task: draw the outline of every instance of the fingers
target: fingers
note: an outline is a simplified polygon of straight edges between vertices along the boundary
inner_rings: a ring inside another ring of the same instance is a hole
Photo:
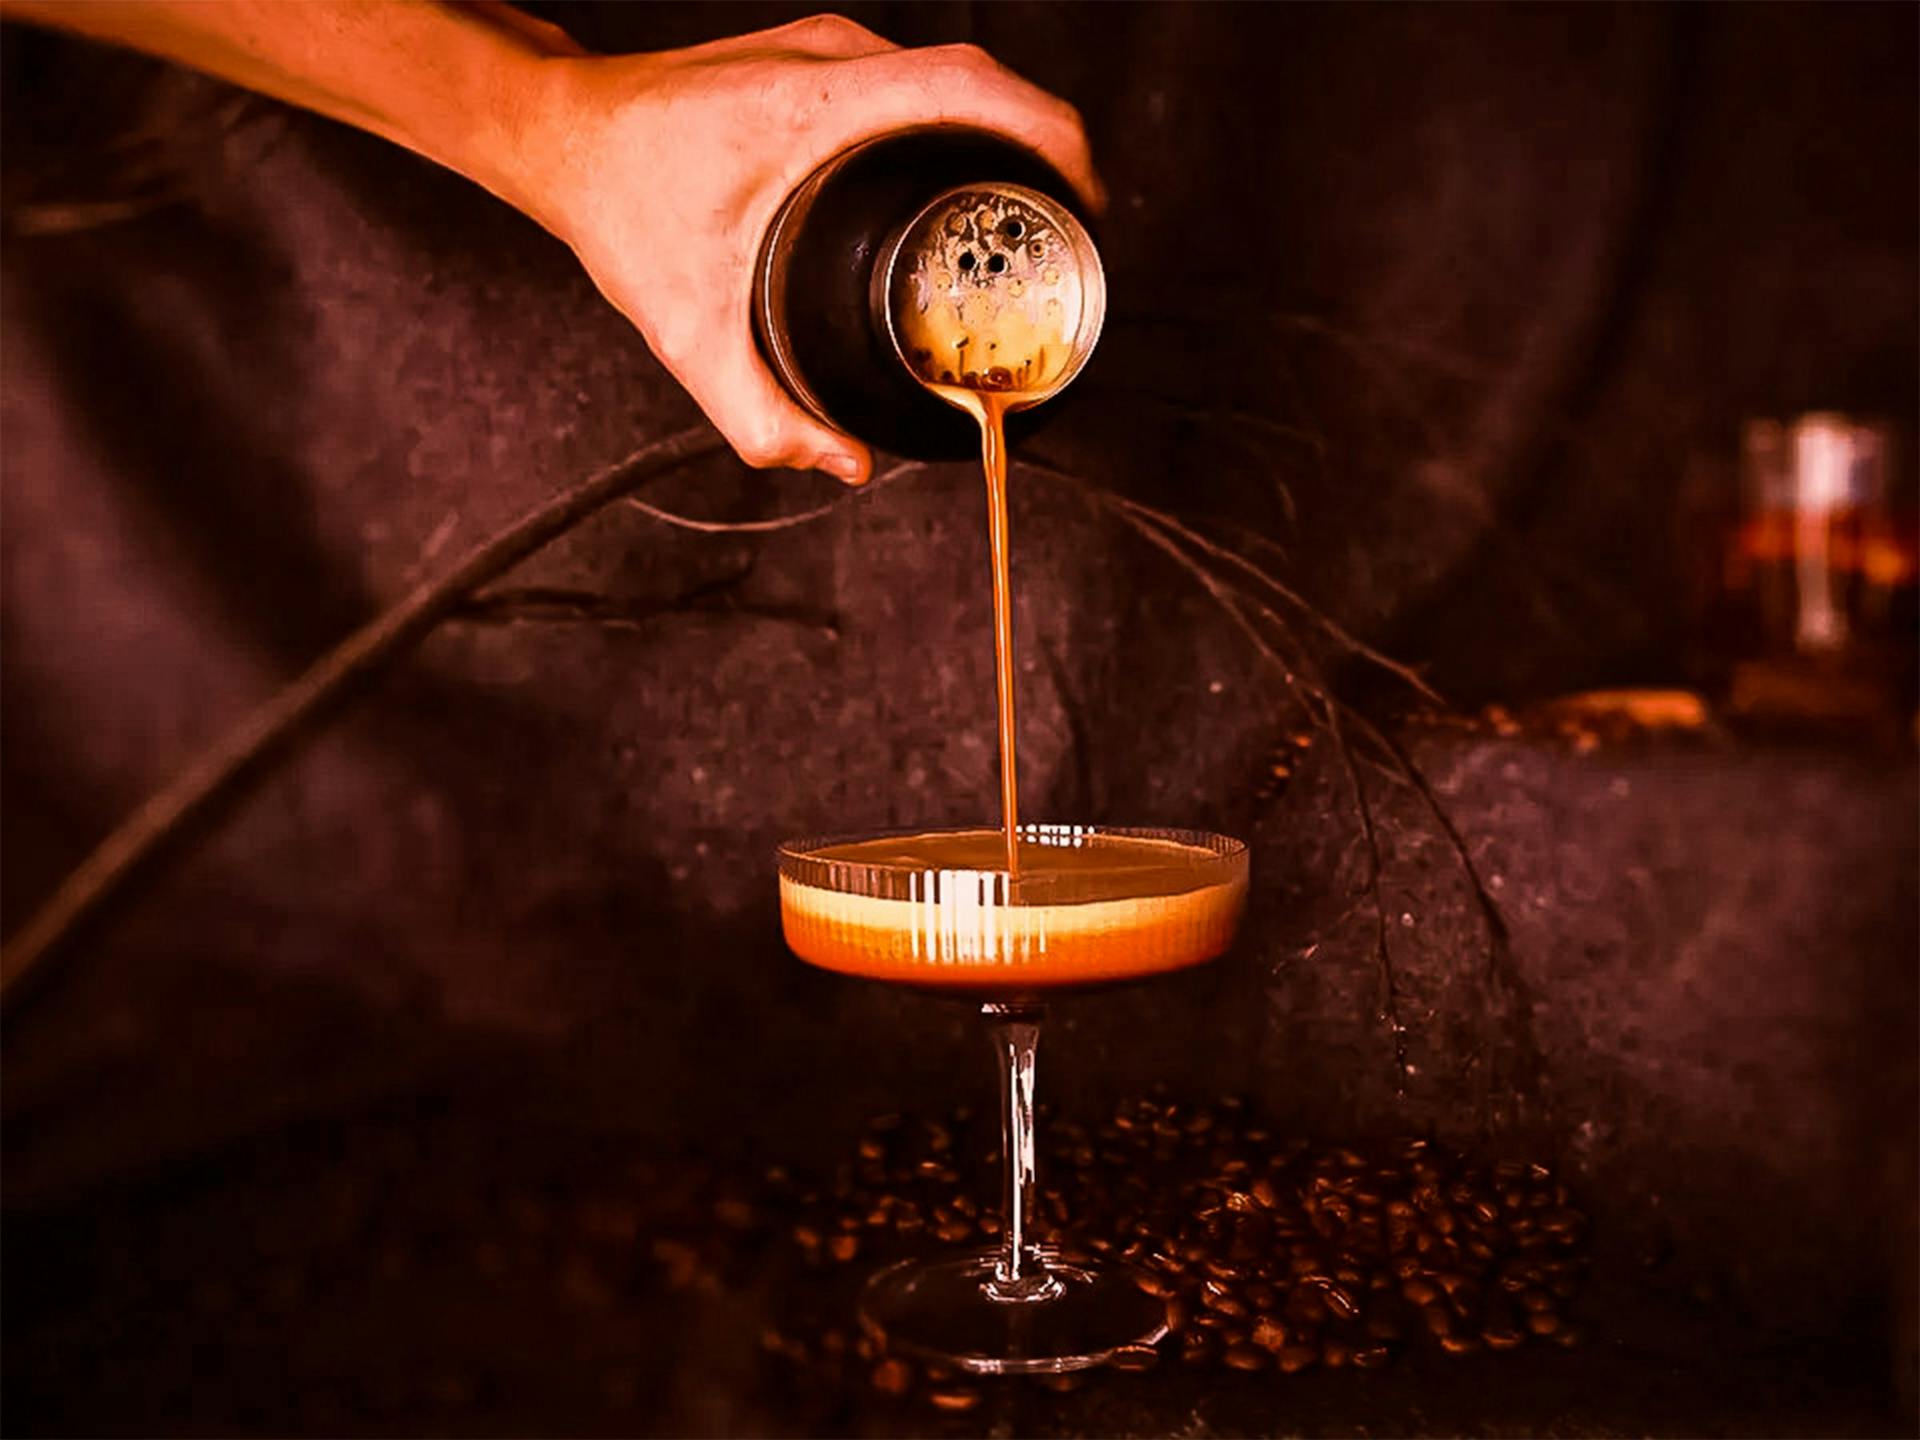
[[[835,101],[820,111],[827,143],[838,149],[898,129],[930,123],[970,125],[997,133],[1033,151],[1055,168],[1096,212],[1105,208],[1105,191],[1095,171],[1082,117],[1072,105],[1022,79],[975,45],[955,45],[891,51],[860,57],[834,75]]]
[[[837,14],[820,14],[744,38],[756,42],[755,48],[790,50],[831,58],[853,58],[894,51],[900,48],[858,23]]]
[[[821,117],[811,150],[831,152],[892,131],[934,123],[973,125],[1000,134],[1035,152],[1055,168],[1096,211],[1105,209],[1105,193],[1094,167],[1081,116],[1073,106],[1019,77],[977,46],[962,44],[905,50],[840,15],[822,14],[754,34],[721,40],[678,53],[711,57],[784,54],[853,62],[843,74],[826,76],[830,103],[802,108]],[[821,77],[809,76],[806,85],[816,87]]]
[[[896,50],[897,46],[850,19],[831,13],[812,16],[770,29],[739,36],[727,37],[672,53],[684,58],[759,55],[802,55],[825,59],[850,59]]]
[[[820,423],[796,404],[782,389],[751,347],[726,344],[718,355],[688,357],[683,363],[667,360],[668,366],[746,464],[755,468],[819,469],[849,484],[864,484],[871,471],[871,453],[859,442]]]

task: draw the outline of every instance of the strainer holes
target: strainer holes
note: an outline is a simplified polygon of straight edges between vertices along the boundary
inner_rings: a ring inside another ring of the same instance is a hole
[[[1024,223],[1019,218],[1009,218],[1002,224],[1000,233],[1009,241],[1019,241],[1025,233]]]
[[[977,262],[976,255],[970,250],[962,252],[957,261],[958,268],[963,272],[970,273],[975,269]]]
[[[993,274],[1001,274],[1007,269],[1008,262],[1005,254],[995,253],[989,257],[986,269]]]

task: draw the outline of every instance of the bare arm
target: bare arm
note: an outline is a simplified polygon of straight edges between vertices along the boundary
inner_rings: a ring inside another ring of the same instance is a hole
[[[921,122],[966,123],[1000,133],[1042,155],[1097,203],[1098,187],[1078,114],[968,45],[902,50],[855,23],[831,15],[678,51],[607,57],[586,56],[563,33],[495,0],[459,5],[399,0],[0,0],[0,15],[47,24],[161,56],[381,135],[462,174],[528,214],[571,246],[608,299],[624,312],[748,464],[822,468],[852,482],[864,479],[872,462],[861,444],[816,422],[782,392],[753,347],[749,314],[751,274],[761,235],[783,196],[822,161],[858,141]]]
[[[27,20],[145,51],[378,134],[454,170],[524,209],[525,187],[512,171],[539,64],[554,50],[537,42],[536,31],[501,24],[497,12],[408,0],[106,0],[0,0],[0,16]],[[552,31],[555,46],[568,44],[559,31]]]

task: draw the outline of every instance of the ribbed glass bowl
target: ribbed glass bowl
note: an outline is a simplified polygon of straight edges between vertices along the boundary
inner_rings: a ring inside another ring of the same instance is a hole
[[[991,995],[1125,981],[1179,969],[1216,957],[1231,943],[1244,906],[1249,866],[1245,844],[1211,832],[1166,828],[1032,824],[1019,827],[1020,875],[1011,877],[1001,859],[1004,838],[998,829],[888,832],[791,840],[777,851],[786,942],[800,958],[823,968],[871,979]]]

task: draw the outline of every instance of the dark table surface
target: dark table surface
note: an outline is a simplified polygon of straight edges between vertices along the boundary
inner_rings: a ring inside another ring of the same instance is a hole
[[[1588,1338],[1575,1349],[1542,1344],[1457,1357],[1409,1344],[1384,1369],[1242,1374],[1166,1361],[1148,1374],[1091,1373],[1066,1390],[1033,1380],[970,1381],[971,1409],[941,1411],[920,1382],[896,1398],[873,1388],[874,1359],[797,1365],[765,1348],[770,1326],[815,1340],[829,1328],[851,1333],[854,1294],[880,1250],[843,1265],[809,1265],[790,1238],[791,1214],[763,1177],[771,1165],[826,1174],[834,1156],[662,1152],[658,1147],[523,1105],[511,1110],[440,1094],[388,1100],[355,1114],[302,1123],[116,1185],[17,1207],[7,1215],[5,1421],[8,1434],[165,1434],[1392,1435],[1894,1435],[1914,1432],[1889,1384],[1888,1344],[1863,1320],[1858,1338],[1795,1336],[1791,1295],[1769,1316],[1754,1316],[1696,1284],[1676,1287],[1654,1261],[1608,1250],[1608,1203],[1586,1197],[1598,1237],[1592,1270],[1569,1310]],[[968,1176],[991,1194],[990,1167],[975,1163]]]

